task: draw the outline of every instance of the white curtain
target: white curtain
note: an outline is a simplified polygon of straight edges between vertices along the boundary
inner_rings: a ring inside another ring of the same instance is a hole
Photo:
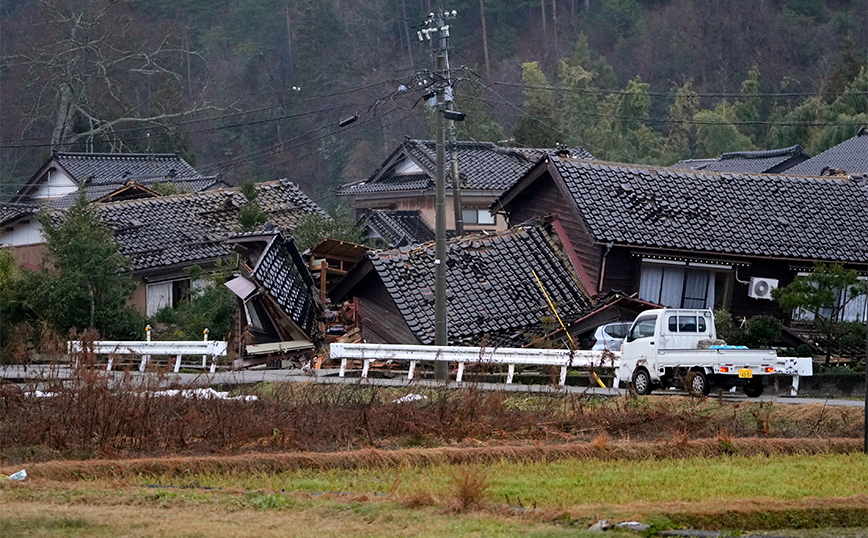
[[[707,304],[709,272],[702,270],[689,270],[686,274],[686,280],[684,284],[684,296],[682,304],[684,308],[704,308]]]
[[[655,303],[659,303],[663,272],[663,267],[659,265],[642,264],[641,274],[639,296],[640,299]]]
[[[676,308],[681,307],[685,275],[685,269],[681,267],[665,267],[663,273],[662,286],[659,304],[665,307],[671,307]]]
[[[146,313],[148,317],[153,316],[157,311],[166,306],[171,306],[173,301],[172,292],[172,282],[163,282],[165,283],[148,284],[146,288],[146,300],[147,304]]]
[[[868,299],[864,294],[855,298],[845,305],[842,318],[846,321],[865,321],[866,317],[866,299]],[[842,300],[846,300],[845,294],[842,292]]]

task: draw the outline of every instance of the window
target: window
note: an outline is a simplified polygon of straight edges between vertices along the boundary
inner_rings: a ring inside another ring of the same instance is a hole
[[[614,338],[625,338],[630,327],[631,323],[615,323],[607,325],[604,329],[605,333]]]
[[[196,290],[202,288],[206,283],[202,279],[191,283],[191,279],[180,279],[178,280],[147,284],[146,289],[146,315],[149,317],[154,315],[159,309],[169,306],[176,308],[179,302],[190,297],[191,293],[191,289]]]
[[[654,334],[657,316],[648,316],[644,317],[641,317],[637,319],[630,333],[631,340],[633,340],[641,338],[652,337]]]
[[[483,209],[473,208],[462,209],[462,217],[465,224],[471,224],[492,225],[496,223],[496,216],[491,214],[487,208]]]
[[[843,290],[838,295],[836,302],[835,308],[829,307],[820,308],[820,315],[826,318],[831,318],[834,314],[836,309],[840,309],[838,313],[839,321],[852,321],[863,322],[868,319],[868,295],[860,295],[855,297],[851,297],[848,290]],[[813,321],[815,318],[814,314],[802,308],[798,308],[793,311],[792,316],[794,320],[807,321]],[[840,305],[844,305],[842,309]]]
[[[668,327],[670,332],[695,333],[705,333],[707,329],[707,325],[704,317],[700,316],[677,316],[673,315],[668,318]]]
[[[640,281],[639,298],[670,308],[725,308],[729,292],[731,273],[726,270],[720,271],[694,268],[685,264],[673,265],[647,262],[642,264]]]

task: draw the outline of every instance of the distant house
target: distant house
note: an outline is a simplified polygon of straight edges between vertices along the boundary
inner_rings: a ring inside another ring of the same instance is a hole
[[[432,230],[435,225],[435,176],[436,164],[435,141],[406,138],[393,152],[375,173],[366,179],[346,184],[335,190],[338,195],[350,198],[356,219],[360,219],[373,210],[417,211]],[[456,147],[461,189],[464,229],[468,232],[483,230],[493,231],[506,229],[506,223],[502,218],[489,213],[488,206],[505,190],[511,186],[544,154],[545,150],[500,147],[487,142],[458,142]],[[455,231],[455,225],[449,153],[446,155],[446,186],[447,190],[446,231]],[[573,157],[589,159],[594,158],[583,148],[569,151]]]
[[[841,262],[864,273],[868,255],[865,208],[868,204],[868,180],[861,177],[819,178],[708,172],[588,162],[549,156],[540,160],[519,182],[501,196],[492,207],[514,224],[541,215],[552,215],[554,227],[559,228],[585,285],[594,294],[617,290],[637,294],[640,300],[672,307],[703,308],[728,308],[736,317],[763,314],[783,316],[769,289],[788,284],[798,275],[809,272],[815,262]],[[852,308],[852,315],[864,320],[866,315],[865,297]]]
[[[590,307],[590,300],[556,230],[549,222],[517,227],[493,234],[470,234],[449,240],[447,245],[446,278],[448,341],[451,346],[462,344],[519,347],[555,329],[557,323],[546,293],[563,321],[575,320]],[[350,299],[354,300],[355,320],[366,342],[377,343],[434,344],[434,244],[430,242],[413,247],[368,252],[329,294],[334,302]]]
[[[235,188],[103,203],[97,205],[102,221],[111,228],[121,253],[132,260],[134,276],[139,285],[134,297],[134,305],[150,316],[165,305],[173,306],[200,283],[192,282],[186,270],[194,265],[210,270],[218,259],[229,256],[233,250],[224,242],[228,237],[239,232],[238,213],[248,200]],[[311,214],[327,215],[324,211],[294,184],[284,179],[256,184],[257,203],[267,215],[269,227],[288,233]],[[19,213],[10,223],[11,232],[4,231],[0,236],[0,244],[19,232],[19,226],[32,231],[36,209],[30,208],[28,213]],[[41,233],[36,232],[30,237],[36,244],[18,244],[15,248],[17,256],[31,248],[41,254],[43,247]],[[62,220],[65,209],[52,209],[53,219]]]
[[[41,209],[62,209],[71,206],[81,191],[90,202],[104,203],[157,197],[168,192],[183,193],[217,189],[228,186],[216,177],[202,175],[177,154],[83,153],[53,152],[51,156],[8,202],[0,205],[0,247],[16,246],[16,256],[23,265],[33,268],[38,266],[42,253],[42,239],[40,225],[34,215]]]
[[[825,176],[868,173],[868,129],[860,127],[855,136],[787,170],[787,175]]]
[[[84,153],[58,152],[54,151],[51,156],[12,198],[11,203],[29,203],[54,208],[70,207],[79,191],[83,190],[89,201],[115,201],[137,197],[149,197],[156,194],[155,188],[163,186],[180,193],[214,189],[229,186],[213,176],[205,176],[201,174],[177,154]]]
[[[369,241],[381,240],[387,248],[394,248],[418,244],[434,240],[435,232],[422,216],[420,210],[408,211],[374,209],[365,213],[358,222],[363,231],[365,238]]]
[[[682,160],[672,165],[673,168],[681,168],[719,172],[764,173],[781,173],[809,159],[809,157],[798,144],[787,148],[759,151],[748,151],[725,153],[716,158]]]

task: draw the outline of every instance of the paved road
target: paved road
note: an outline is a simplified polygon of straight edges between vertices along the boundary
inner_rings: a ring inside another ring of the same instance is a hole
[[[221,371],[213,374],[203,373],[171,373],[159,374],[131,372],[133,379],[143,381],[157,379],[162,387],[235,385],[254,384],[262,382],[315,382],[323,384],[354,384],[390,387],[438,387],[440,383],[433,380],[407,380],[403,378],[371,378],[363,379],[356,377],[339,378],[337,369],[325,369],[316,371],[288,370],[263,370]],[[558,387],[550,385],[525,385],[517,384],[456,382],[450,381],[447,386],[456,388],[472,386],[482,390],[504,390],[509,392],[586,394],[600,396],[618,396],[627,393],[622,389],[591,387]],[[53,380],[70,378],[72,371],[66,366],[31,365],[26,367],[20,366],[0,366],[0,378],[15,383],[41,383]],[[821,403],[830,406],[845,406],[864,407],[864,402],[860,400],[826,399],[765,395],[759,398],[750,399],[740,393],[723,393],[723,401],[733,402],[744,401],[762,401],[795,404]],[[105,373],[118,380],[129,374],[122,372],[114,371]],[[674,391],[656,391],[657,395],[685,393]]]

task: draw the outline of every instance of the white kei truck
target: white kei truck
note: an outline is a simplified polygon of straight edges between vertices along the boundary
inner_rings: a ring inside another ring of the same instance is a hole
[[[811,359],[778,358],[775,350],[755,350],[722,345],[699,350],[700,341],[717,339],[712,311],[705,309],[665,309],[646,310],[636,317],[622,346],[617,376],[620,383],[630,383],[638,394],[649,394],[654,388],[680,387],[694,394],[708,395],[712,387],[727,389],[740,386],[748,397],[760,397],[773,374],[793,375],[796,386],[799,375],[812,375]]]

